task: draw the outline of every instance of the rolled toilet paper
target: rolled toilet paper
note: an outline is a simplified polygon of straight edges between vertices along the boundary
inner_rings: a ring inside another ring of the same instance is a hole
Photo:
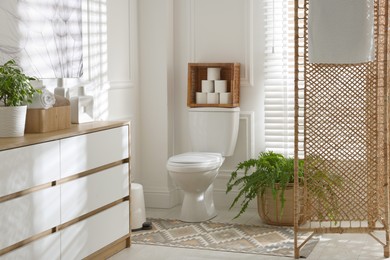
[[[220,100],[220,104],[232,104],[232,93],[228,92],[226,93],[219,93],[220,97],[219,100],[220,98],[219,102]]]
[[[207,93],[207,104],[218,104],[219,102],[219,93]]]
[[[196,92],[196,104],[206,104],[207,102],[207,93],[200,92]]]
[[[220,78],[220,76],[221,68],[207,68],[207,79],[210,80],[219,80]]]
[[[202,92],[206,93],[210,93],[214,92],[214,81],[210,80],[202,80],[201,82]]]
[[[214,85],[216,86],[214,86],[216,94],[217,93],[223,93],[227,92],[227,80],[215,80]]]

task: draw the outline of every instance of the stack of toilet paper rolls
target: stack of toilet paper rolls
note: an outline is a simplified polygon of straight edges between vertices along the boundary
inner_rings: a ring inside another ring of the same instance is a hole
[[[207,80],[201,80],[201,86],[202,92],[196,92],[196,104],[232,104],[232,94],[229,92],[227,92],[227,80],[221,80],[220,77],[221,72],[221,68],[207,68]]]

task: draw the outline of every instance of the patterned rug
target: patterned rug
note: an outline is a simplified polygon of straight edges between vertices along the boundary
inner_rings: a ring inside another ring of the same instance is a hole
[[[137,231],[132,233],[132,243],[187,248],[213,250],[266,255],[289,256],[294,256],[294,233],[292,228],[264,225],[261,226],[220,223],[210,221],[199,223],[188,223],[177,220],[161,219],[151,218],[147,220],[152,222],[153,228],[150,230],[145,230]],[[300,251],[300,255],[304,258],[309,255],[318,241],[318,239],[311,238]],[[311,234],[307,233],[299,236],[300,243]]]

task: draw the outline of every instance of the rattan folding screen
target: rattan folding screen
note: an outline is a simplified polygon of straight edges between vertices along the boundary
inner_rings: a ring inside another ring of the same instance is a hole
[[[374,0],[374,27],[375,61],[356,64],[319,64],[309,63],[308,54],[308,18],[310,11],[309,0],[295,0],[295,170],[295,222],[294,226],[295,236],[295,258],[299,257],[300,250],[307,241],[300,241],[299,236],[300,232],[325,233],[367,233],[384,246],[384,256],[389,257],[389,211],[388,137],[388,124],[387,77],[389,69],[387,64],[388,50],[388,0]],[[311,179],[317,170],[339,176],[339,183],[333,188],[333,192],[321,199],[314,195],[321,187],[312,183],[317,180]],[[303,184],[298,181],[298,158],[305,160]],[[300,196],[298,187],[303,185],[304,195]],[[298,225],[298,219],[303,216],[306,221]],[[327,205],[333,205],[330,213]]]

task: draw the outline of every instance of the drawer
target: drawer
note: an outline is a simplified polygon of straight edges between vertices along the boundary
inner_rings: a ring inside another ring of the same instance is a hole
[[[38,191],[15,199],[0,203],[0,228],[1,232],[0,239],[0,249],[2,249],[34,235],[47,230],[60,224],[60,188],[59,186]]]
[[[62,259],[81,259],[93,253],[120,238],[128,234],[129,234],[129,202],[126,201],[104,211],[87,219],[70,226],[61,231],[61,255]]]
[[[63,178],[69,176],[94,168],[117,161],[124,159],[129,157],[128,150],[129,141],[128,138],[128,126],[121,126],[123,127],[114,128],[89,134],[63,139],[60,141],[61,161],[61,177]]]
[[[28,259],[51,260],[60,260],[60,233],[55,233],[48,236],[46,236],[40,239],[26,245],[20,248],[6,254],[2,256],[0,256],[0,260],[11,260]]]
[[[55,141],[51,142],[45,143],[8,150],[0,152],[0,197],[6,195],[33,187],[37,185],[53,181],[59,178],[60,174],[60,170],[59,141]]]
[[[64,223],[77,217],[129,195],[129,180],[128,175],[129,167],[127,163],[94,174],[62,184],[61,187],[61,222]]]

